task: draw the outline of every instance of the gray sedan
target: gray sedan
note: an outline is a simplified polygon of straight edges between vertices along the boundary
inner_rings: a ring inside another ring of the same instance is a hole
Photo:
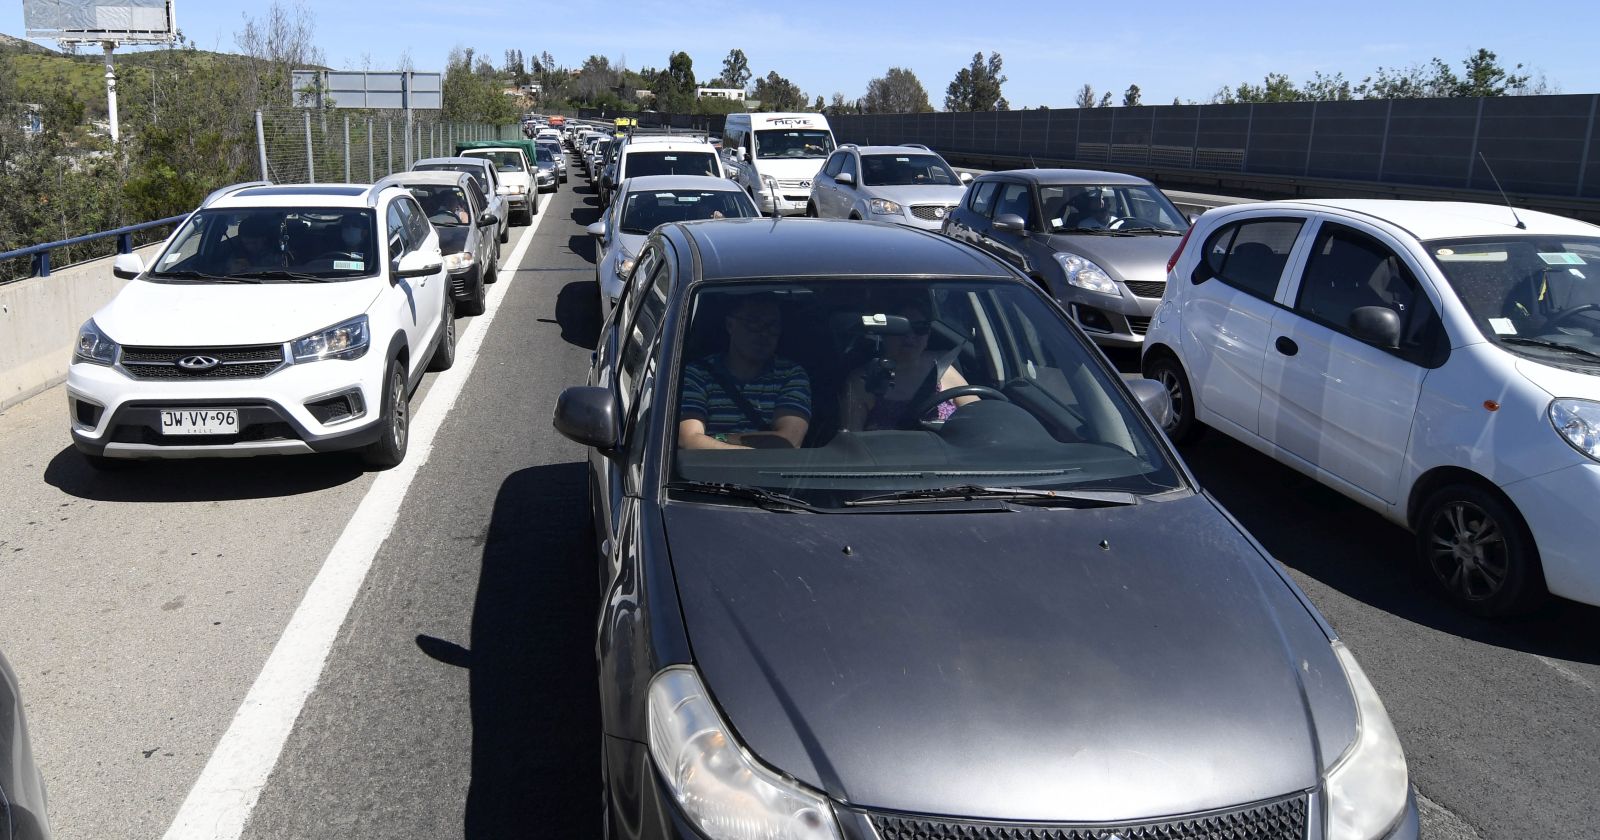
[[[604,314],[608,313],[621,294],[639,251],[650,232],[660,224],[700,219],[753,217],[758,215],[755,205],[744,191],[727,179],[704,176],[666,176],[638,176],[624,182],[617,200],[600,221],[589,226],[588,231],[596,243],[596,279]]]
[[[846,144],[832,154],[812,184],[806,215],[827,218],[843,218],[890,222],[937,232],[951,211],[962,199],[972,175],[956,172],[937,154],[922,146],[861,146]]]
[[[1034,279],[1067,308],[1079,325],[1099,344],[1120,347],[1139,347],[1166,286],[1166,265],[1189,222],[1150,181],[1130,175],[1090,170],[1019,170],[984,174],[973,183],[966,199],[945,219],[944,234],[988,251]]]
[[[484,207],[469,174],[449,171],[397,173],[380,180],[378,186],[397,185],[409,190],[418,201],[438,234],[457,314],[468,316],[483,314],[486,308],[486,285],[497,280],[499,264],[499,244],[496,235],[500,219]]]
[[[1158,431],[1166,392],[1149,382],[1126,382],[1037,285],[979,250],[892,224],[747,220],[662,225],[647,241],[621,303],[602,332],[589,385],[565,390],[553,413],[556,429],[587,447],[601,598],[597,637],[607,838],[939,838],[1185,838],[1200,840],[1415,840],[1419,826],[1403,753],[1383,704],[1355,658],[1281,568],[1198,484]]]
[[[0,837],[9,840],[48,840],[50,832],[44,783],[32,755],[29,736],[16,677],[5,657],[0,653]]]
[[[499,219],[497,238],[500,243],[506,243],[509,238],[509,207],[505,197],[501,192],[498,171],[492,162],[482,158],[468,157],[439,157],[419,160],[411,167],[411,171],[458,171],[474,175],[475,186],[479,189],[480,197],[485,207]]]

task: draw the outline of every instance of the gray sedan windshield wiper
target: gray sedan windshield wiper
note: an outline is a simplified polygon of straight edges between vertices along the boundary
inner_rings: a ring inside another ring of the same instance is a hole
[[[679,490],[753,501],[767,508],[792,511],[821,512],[820,508],[802,500],[782,493],[753,485],[683,480],[670,482],[665,487],[670,490]]]
[[[1027,505],[1081,507],[1107,507],[1139,504],[1141,500],[1137,494],[1122,491],[1058,490],[1043,490],[1023,488],[991,487],[972,484],[963,484],[943,487],[906,490],[862,497],[844,502],[846,506],[882,505],[924,501],[993,499]]]
[[[1571,353],[1588,357],[1593,359],[1600,360],[1600,353],[1582,348],[1543,339],[1515,336],[1509,337],[1503,336],[1499,338],[1502,343],[1529,346],[1534,346],[1565,351]]]

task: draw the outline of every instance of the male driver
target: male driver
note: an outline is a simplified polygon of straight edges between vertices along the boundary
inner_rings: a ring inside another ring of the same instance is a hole
[[[694,449],[716,449],[798,447],[805,437],[811,415],[809,379],[802,366],[775,356],[782,327],[782,311],[773,296],[762,294],[741,298],[724,321],[729,336],[728,351],[685,365],[679,419],[679,446]]]

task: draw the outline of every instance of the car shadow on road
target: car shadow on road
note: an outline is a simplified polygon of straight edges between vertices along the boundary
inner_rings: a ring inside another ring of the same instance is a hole
[[[568,246],[570,252],[592,265],[596,260],[596,247],[593,237],[583,234],[576,234],[569,237]]]
[[[93,501],[124,502],[184,502],[241,500],[288,496],[325,490],[359,479],[366,472],[354,455],[337,454],[229,459],[159,460],[131,461],[116,471],[99,471],[89,466],[71,445],[58,452],[46,466],[43,477],[48,484],[72,496]]]
[[[1446,601],[1416,557],[1413,534],[1302,474],[1212,430],[1200,442],[1184,447],[1181,454],[1208,490],[1281,562],[1350,597],[1403,619],[1463,638],[1538,655],[1600,665],[1600,648],[1593,643],[1594,628],[1600,625],[1600,609],[1555,598],[1534,614],[1506,619],[1484,619],[1464,613]]]
[[[597,348],[600,326],[600,304],[595,282],[588,278],[568,283],[559,291],[555,309],[555,322],[560,326],[562,339],[573,345],[586,349],[593,350]]]
[[[470,633],[471,777],[465,813],[465,840],[536,835],[546,837],[597,837],[600,833],[600,725],[594,645],[598,600],[591,550],[587,549],[585,465],[576,462],[527,468],[511,474],[500,486],[486,538]]]

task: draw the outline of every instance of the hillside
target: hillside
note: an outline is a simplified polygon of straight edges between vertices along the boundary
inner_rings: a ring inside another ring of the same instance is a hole
[[[106,118],[106,104],[103,56],[96,52],[81,52],[75,55],[60,53],[11,36],[0,35],[0,59],[9,59],[18,99],[25,102],[47,102],[63,96],[82,105],[87,119]],[[117,54],[115,58],[120,88],[125,95],[150,89],[151,74],[204,74],[215,71],[221,66],[245,61],[243,56],[192,49],[148,49]],[[124,108],[138,106],[134,103],[125,103]]]
[[[54,50],[24,39],[2,33],[0,33],[0,55],[21,53],[26,54],[48,55],[57,54]]]

